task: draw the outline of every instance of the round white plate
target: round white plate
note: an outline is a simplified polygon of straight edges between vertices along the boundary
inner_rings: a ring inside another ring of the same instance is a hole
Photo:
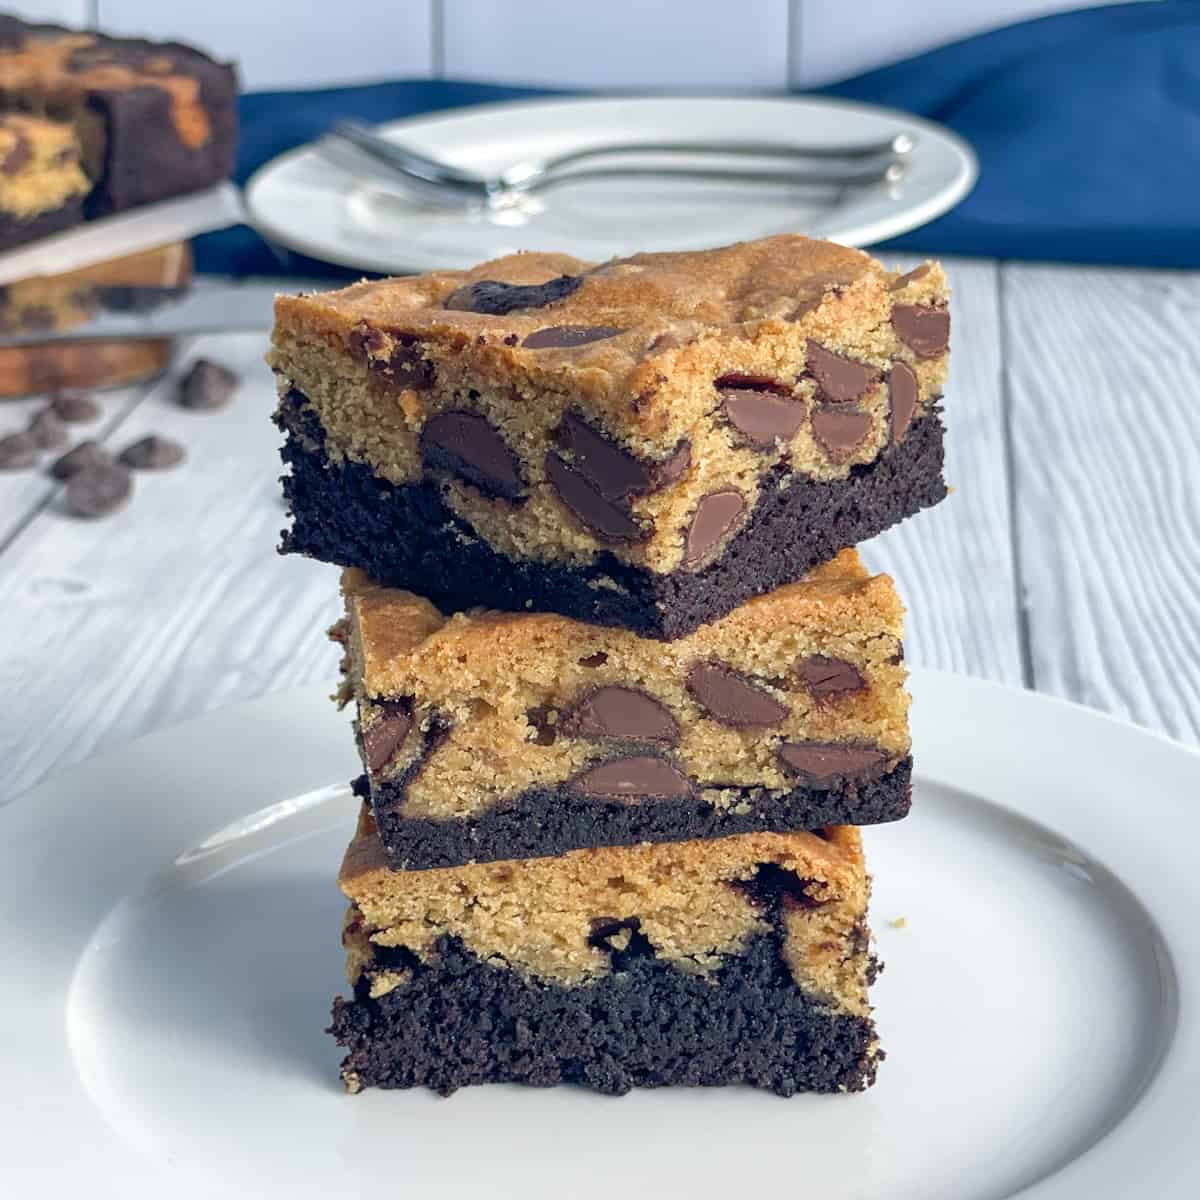
[[[558,251],[597,261],[638,251],[699,249],[792,230],[858,247],[901,234],[944,213],[968,193],[977,175],[976,157],[966,143],[939,125],[893,110],[824,98],[723,98],[678,97],[524,101],[488,104],[389,123],[379,131],[416,149],[465,168],[491,172],[523,160],[604,143],[660,140],[755,140],[827,145],[856,145],[907,131],[918,139],[909,174],[899,186],[819,192],[740,184],[637,178],[594,180],[548,191],[518,211],[489,214],[434,209],[351,177],[308,146],[286,153],[261,168],[246,185],[246,204],[252,223],[267,238],[306,255],[348,267],[387,274],[461,267],[520,250]]]
[[[911,819],[868,832],[875,928],[887,969],[874,994],[887,1057],[875,1089],[858,1096],[780,1098],[743,1088],[643,1091],[618,1100],[573,1089],[471,1088],[442,1100],[424,1092],[344,1094],[337,1079],[338,1049],[323,1032],[332,996],[344,987],[336,872],[355,811],[342,781],[357,769],[350,736],[319,689],[284,694],[166,731],[57,777],[0,811],[0,1056],[5,1102],[0,1124],[0,1183],[28,1171],[41,1196],[204,1197],[305,1200],[335,1196],[594,1198],[805,1194],[829,1200],[996,1200],[1017,1194],[1046,1200],[1181,1199],[1200,1194],[1194,1123],[1200,1076],[1197,826],[1200,756],[1141,730],[1060,702],[963,678],[917,673],[913,681],[918,794]]]

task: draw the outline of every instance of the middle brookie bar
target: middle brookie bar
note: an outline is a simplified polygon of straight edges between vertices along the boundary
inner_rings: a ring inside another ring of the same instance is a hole
[[[333,632],[345,645],[343,700],[356,700],[365,780],[382,841],[394,868],[410,869],[555,855],[575,848],[701,839],[762,830],[808,830],[828,824],[866,824],[899,819],[909,810],[911,762],[901,637],[903,610],[888,576],[868,574],[854,550],[847,550],[803,580],[758,598],[671,644],[550,614],[477,610],[446,617],[421,596],[376,586],[355,569],[342,577],[347,616]]]
[[[351,903],[343,932],[353,996],[336,1001],[331,1032],[348,1051],[341,1073],[348,1089],[425,1086],[446,1094],[469,1083],[514,1082],[543,1086],[570,1082],[617,1094],[638,1087],[743,1083],[789,1095],[799,1091],[857,1091],[871,1084],[881,1056],[866,993],[876,969],[866,922],[868,886],[858,829],[837,826],[817,833],[755,834],[697,842],[573,851],[566,856],[417,872],[391,871],[366,814],[343,863],[339,884]]]

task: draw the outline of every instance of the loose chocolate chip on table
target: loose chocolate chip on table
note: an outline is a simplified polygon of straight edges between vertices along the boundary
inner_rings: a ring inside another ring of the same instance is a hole
[[[450,293],[443,302],[443,307],[450,310],[467,311],[490,315],[506,315],[519,309],[542,307],[571,295],[583,282],[582,276],[563,275],[540,284],[521,285],[489,280],[483,280],[464,285]]]
[[[211,360],[200,358],[195,361],[179,384],[179,402],[183,407],[199,410],[211,410],[223,407],[229,402],[239,381],[237,373],[226,367]]]
[[[691,465],[691,443],[685,438],[668,458],[651,466],[652,484],[656,491],[673,484],[686,475]]]
[[[80,443],[57,459],[50,467],[50,473],[55,479],[66,480],[84,468],[113,465],[112,456],[95,441],[87,440]]]
[[[723,388],[721,394],[727,419],[755,449],[771,449],[778,440],[790,440],[802,426],[806,412],[805,403],[797,398],[786,398],[770,391],[739,388]]]
[[[614,337],[624,332],[622,328],[602,326],[563,325],[540,329],[528,335],[522,343],[523,347],[531,349],[562,348],[571,348]]]
[[[559,731],[567,736],[592,739],[613,738],[674,744],[678,741],[679,729],[674,717],[662,703],[639,690],[617,685],[610,685],[598,689],[586,695],[565,713],[559,723]]]
[[[379,714],[362,736],[364,751],[370,772],[377,772],[387,765],[404,740],[412,726],[412,717],[400,701],[386,701],[378,704]]]
[[[436,468],[445,468],[474,484],[486,493],[512,500],[520,494],[522,486],[516,458],[498,431],[481,415],[468,412],[452,411],[435,415],[426,422],[421,433],[421,445],[424,462]]]
[[[731,532],[746,509],[746,501],[740,493],[732,489],[722,489],[705,495],[698,503],[686,535],[683,563],[687,567],[694,567],[706,559],[727,534]]]
[[[573,781],[573,787],[584,795],[616,799],[645,797],[662,799],[683,797],[691,794],[693,788],[686,776],[663,759],[650,756],[631,756],[603,762],[585,771]]]
[[[872,419],[870,414],[861,410],[829,406],[822,406],[814,410],[812,417],[812,429],[814,437],[836,463],[850,456],[865,440],[871,428]]]
[[[789,709],[767,691],[736,670],[721,663],[704,662],[694,664],[689,670],[687,678],[688,690],[705,711],[720,723],[737,727],[766,726],[775,725],[787,717]]]
[[[556,453],[550,452],[546,455],[545,468],[547,476],[562,502],[584,526],[605,539],[622,542],[634,542],[644,540],[648,535],[621,503],[606,499],[593,484],[580,473],[574,470]]]
[[[65,445],[69,438],[66,427],[54,413],[52,408],[47,407],[34,415],[28,426],[28,432],[40,449],[52,449]]]
[[[38,458],[38,445],[32,435],[25,431],[8,434],[0,438],[0,470],[18,470],[33,466]]]
[[[149,435],[124,448],[117,460],[124,466],[141,470],[158,470],[171,468],[181,462],[185,456],[184,448],[173,440],[157,435]]]
[[[59,420],[68,423],[87,423],[95,420],[100,416],[101,410],[100,405],[91,397],[85,394],[72,392],[64,392],[54,396],[50,403],[50,407]]]
[[[950,318],[948,310],[925,305],[898,305],[892,309],[891,321],[898,337],[920,357],[931,358],[940,356],[948,347],[950,331]]]
[[[584,476],[604,499],[612,501],[622,500],[632,495],[650,490],[652,483],[651,471],[645,464],[573,413],[566,413],[556,432],[557,441],[572,455],[572,466]]]
[[[872,365],[837,354],[809,339],[807,343],[807,369],[814,379],[824,398],[831,403],[847,403],[859,400],[879,377],[879,371]]]
[[[919,397],[919,385],[916,375],[907,364],[898,362],[893,364],[888,377],[890,412],[890,438],[893,443],[901,441],[911,423]]]
[[[901,290],[909,284],[918,281],[929,273],[932,266],[928,263],[923,263],[895,279],[891,284],[889,290],[894,291]]]
[[[811,655],[798,661],[795,668],[795,675],[815,699],[832,695],[857,691],[865,687],[864,677],[855,665],[844,660],[822,655]]]
[[[130,473],[124,468],[110,463],[84,467],[71,475],[67,480],[64,497],[64,503],[68,511],[75,515],[86,518],[94,518],[107,515],[115,511],[125,503],[132,491],[132,481]]]
[[[801,743],[783,743],[777,752],[780,762],[805,785],[814,788],[826,788],[843,779],[860,779],[878,770],[887,760],[883,751],[875,747],[849,743],[805,742]]]

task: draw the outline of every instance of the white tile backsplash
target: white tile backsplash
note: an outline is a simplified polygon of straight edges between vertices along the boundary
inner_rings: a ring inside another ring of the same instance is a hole
[[[735,5],[723,0],[607,0],[603,3],[571,3],[566,0],[444,0],[444,73],[449,77],[581,88],[778,90],[786,87],[788,51],[788,0],[743,0]]]

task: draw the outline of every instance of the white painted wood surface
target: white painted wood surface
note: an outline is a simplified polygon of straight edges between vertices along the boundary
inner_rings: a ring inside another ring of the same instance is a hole
[[[946,399],[951,499],[865,547],[869,562],[894,574],[910,609],[908,651],[911,662],[1035,687],[1121,714],[1189,741],[1200,737],[1200,505],[1196,493],[1200,414],[1186,389],[1200,370],[1200,275],[950,261],[954,311],[954,364]],[[262,293],[263,331],[205,339],[184,357],[202,353],[234,366],[246,379],[232,406],[216,414],[187,413],[172,402],[177,373],[148,388],[108,397],[106,441],[117,449],[146,432],[166,433],[188,444],[189,462],[174,472],[138,475],[134,500],[121,515],[86,523],[62,513],[55,487],[32,475],[0,479],[0,802],[11,799],[51,770],[165,724],[290,685],[334,682],[336,655],[323,633],[336,614],[336,569],[273,553],[284,515],[278,496],[273,384],[263,363],[269,287]],[[0,429],[22,423],[31,404],[0,403]]]

